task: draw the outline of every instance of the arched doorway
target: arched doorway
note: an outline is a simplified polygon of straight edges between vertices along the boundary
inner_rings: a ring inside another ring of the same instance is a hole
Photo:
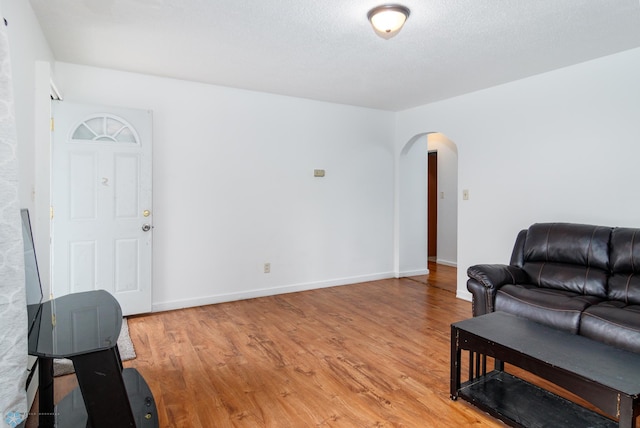
[[[437,216],[437,262],[448,265],[457,266],[457,234],[458,154],[456,144],[443,134],[436,132],[424,132],[416,135],[409,140],[402,149],[399,158],[398,213],[397,270],[398,276],[414,276],[428,273],[427,265],[428,253],[428,232],[427,223],[428,203],[427,199],[428,191],[428,152],[438,152],[438,176],[437,195],[438,199]]]

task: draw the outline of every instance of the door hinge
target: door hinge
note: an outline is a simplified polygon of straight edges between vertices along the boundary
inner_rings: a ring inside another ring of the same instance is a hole
[[[53,116],[50,120],[50,131],[53,132],[54,130],[54,120]]]
[[[54,209],[51,205],[50,207],[50,219],[53,220],[54,216]]]

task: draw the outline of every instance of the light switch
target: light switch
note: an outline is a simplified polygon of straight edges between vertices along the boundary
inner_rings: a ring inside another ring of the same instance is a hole
[[[314,177],[324,177],[325,175],[325,170],[323,169],[314,169]]]
[[[465,200],[469,200],[469,190],[467,189],[463,189],[462,194],[462,199]]]

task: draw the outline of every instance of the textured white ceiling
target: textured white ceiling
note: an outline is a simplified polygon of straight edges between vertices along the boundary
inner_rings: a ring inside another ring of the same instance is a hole
[[[640,0],[402,0],[403,4],[411,9],[411,15],[400,34],[387,41],[375,35],[366,18],[368,10],[385,2],[370,0],[30,0],[57,60],[326,101],[397,111],[496,85],[640,46]]]

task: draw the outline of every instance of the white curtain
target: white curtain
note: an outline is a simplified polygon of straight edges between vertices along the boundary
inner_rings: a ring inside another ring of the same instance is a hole
[[[11,67],[6,27],[2,18],[0,18],[0,414],[2,419],[0,426],[15,426],[24,418],[28,410],[25,387],[27,368],[27,324],[23,248],[21,229],[20,204],[18,197],[18,175],[17,142],[14,112]]]

